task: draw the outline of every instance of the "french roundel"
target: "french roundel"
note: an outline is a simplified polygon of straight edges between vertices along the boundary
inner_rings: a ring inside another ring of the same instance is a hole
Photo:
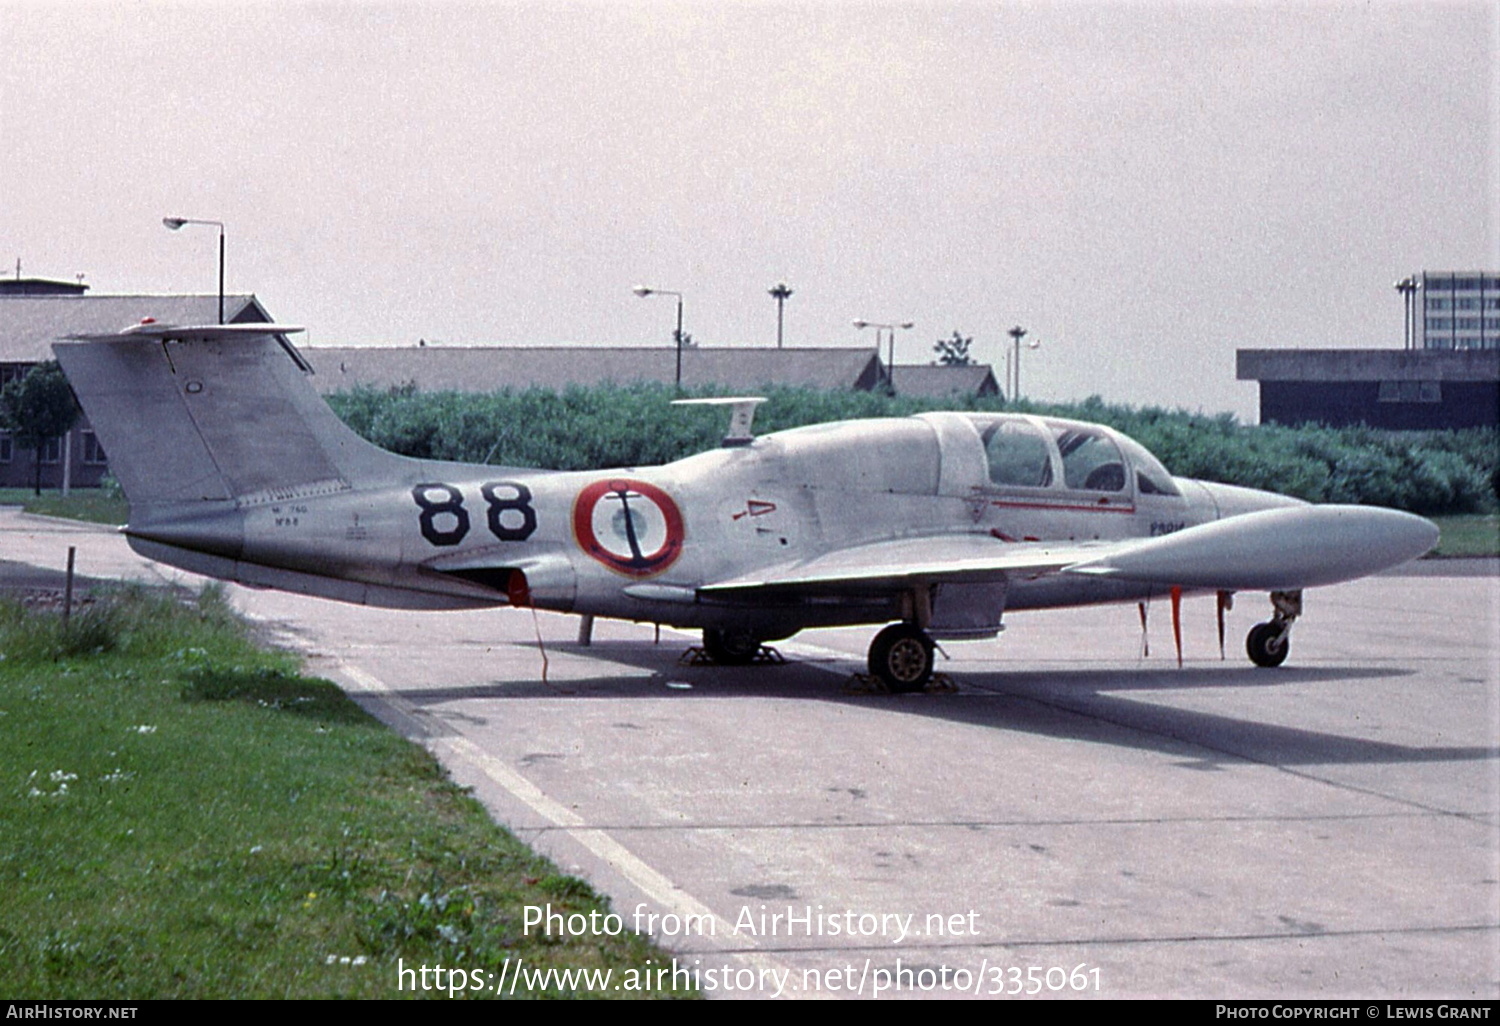
[[[681,553],[684,537],[682,516],[673,499],[660,488],[643,481],[622,479],[607,479],[594,482],[580,491],[574,504],[573,527],[578,544],[588,555],[615,571],[632,576],[648,576],[661,573],[673,564]]]

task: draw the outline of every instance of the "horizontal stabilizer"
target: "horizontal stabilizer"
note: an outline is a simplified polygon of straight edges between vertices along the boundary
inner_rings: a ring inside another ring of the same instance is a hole
[[[222,340],[256,338],[302,332],[302,327],[271,323],[245,323],[183,326],[163,324],[148,319],[116,333],[95,335],[74,335],[66,336],[69,341],[102,342],[128,341],[144,338],[163,340]]]
[[[729,405],[731,409],[730,425],[722,443],[726,447],[748,445],[753,439],[752,426],[756,408],[767,400],[763,397],[706,397],[690,399],[678,399],[673,401],[673,406],[704,405]]]
[[[1429,551],[1438,542],[1439,528],[1422,517],[1383,508],[1341,505],[1274,508],[1216,521],[1121,548],[1066,567],[1065,572],[1187,587],[1226,590],[1291,590],[1348,581],[1405,563]]]

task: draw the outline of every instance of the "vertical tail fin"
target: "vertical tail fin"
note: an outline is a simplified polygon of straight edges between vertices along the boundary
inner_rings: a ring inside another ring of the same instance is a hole
[[[183,327],[143,324],[116,335],[79,337],[53,348],[109,458],[111,468],[132,506],[132,520],[156,507],[229,502],[242,506],[347,490],[367,481],[388,480],[409,462],[369,444],[341,422],[305,378],[311,370],[282,335],[300,329],[271,324]]]

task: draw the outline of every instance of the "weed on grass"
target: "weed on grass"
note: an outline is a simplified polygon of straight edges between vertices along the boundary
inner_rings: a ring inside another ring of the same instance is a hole
[[[519,964],[537,972],[513,996],[630,996],[625,974],[670,959],[637,935],[553,937],[524,929],[523,906],[549,904],[564,915],[609,908],[585,882],[565,875],[493,824],[480,806],[449,780],[428,753],[392,734],[328,682],[301,677],[289,655],[261,650],[215,588],[189,599],[145,588],[127,588],[95,600],[63,628],[57,611],[0,606],[0,895],[0,994],[28,998],[492,997],[500,975]],[[443,965],[446,975],[399,972]]]

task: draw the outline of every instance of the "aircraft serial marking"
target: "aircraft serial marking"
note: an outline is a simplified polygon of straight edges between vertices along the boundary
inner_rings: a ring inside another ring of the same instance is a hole
[[[463,504],[463,492],[455,486],[439,482],[426,482],[415,485],[411,490],[412,498],[421,511],[418,519],[421,533],[430,544],[440,547],[458,545],[471,529],[469,515]],[[526,484],[510,481],[493,481],[481,485],[481,493],[487,505],[487,525],[499,541],[525,541],[537,528],[537,516],[531,504],[532,494]],[[439,517],[451,519],[452,526],[439,526]],[[440,501],[433,501],[433,492],[442,492],[446,497]],[[514,495],[495,494],[501,489],[513,491]],[[506,513],[512,514],[507,524]]]

